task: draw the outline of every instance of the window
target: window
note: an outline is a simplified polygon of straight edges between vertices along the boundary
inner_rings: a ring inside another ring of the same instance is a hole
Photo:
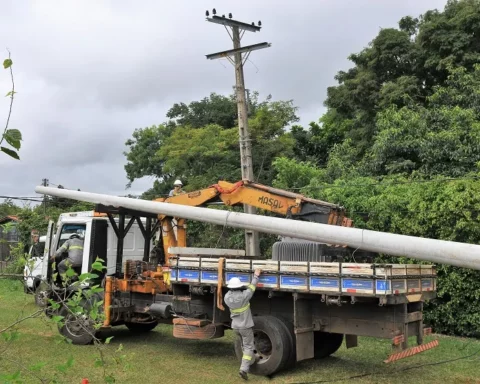
[[[32,250],[32,257],[42,257],[44,253],[45,245],[45,243],[43,242],[39,242],[35,244],[34,243]]]
[[[86,224],[64,224],[61,230],[60,237],[60,238],[57,245],[57,249],[61,247],[65,241],[67,241],[72,234],[78,234],[82,240],[83,238],[84,240],[86,229]]]

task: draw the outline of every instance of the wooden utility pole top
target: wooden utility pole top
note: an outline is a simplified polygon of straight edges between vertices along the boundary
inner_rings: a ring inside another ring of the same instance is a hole
[[[213,16],[210,19],[208,10],[206,13],[207,21],[222,25],[224,25],[229,35],[233,42],[233,49],[212,54],[205,56],[209,59],[227,58],[235,67],[236,87],[236,96],[238,113],[239,139],[242,178],[243,180],[254,181],[253,161],[251,140],[248,128],[248,111],[244,77],[243,66],[252,51],[264,48],[268,48],[272,45],[266,42],[258,44],[242,47],[241,44],[241,39],[245,31],[256,32],[260,31],[261,27],[261,21],[257,27],[254,23],[249,24],[232,19],[232,13],[228,14],[229,18],[216,16],[216,10],[212,9]],[[249,230],[245,230],[245,244],[246,256],[260,256],[259,237],[258,232]],[[248,205],[244,205],[244,209],[245,213],[256,214],[256,208]]]

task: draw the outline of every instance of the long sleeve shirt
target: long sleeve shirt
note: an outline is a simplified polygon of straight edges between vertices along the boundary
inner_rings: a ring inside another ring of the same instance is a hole
[[[225,304],[230,308],[231,325],[232,329],[245,329],[253,327],[254,324],[250,308],[250,301],[255,291],[258,281],[258,277],[254,276],[251,283],[243,290],[230,290],[225,296]]]
[[[78,266],[82,265],[83,255],[83,247],[84,243],[83,240],[78,239],[74,238],[66,241],[56,252],[54,256],[56,257],[61,256],[64,252],[68,252],[68,259],[73,266]]]

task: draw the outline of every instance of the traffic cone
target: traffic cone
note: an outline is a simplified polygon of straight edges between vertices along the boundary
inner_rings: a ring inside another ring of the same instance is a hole
[[[89,380],[85,378],[83,378],[81,384],[89,384]]]

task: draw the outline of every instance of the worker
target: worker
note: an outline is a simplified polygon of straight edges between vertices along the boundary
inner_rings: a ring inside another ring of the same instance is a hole
[[[81,267],[83,258],[83,248],[84,242],[78,234],[72,234],[69,238],[54,254],[51,259],[52,262],[61,257],[64,252],[68,252],[68,257],[57,264],[57,268],[60,275],[65,274],[69,267],[75,268],[76,267]]]
[[[174,183],[174,189],[170,191],[169,196],[170,197],[180,195],[184,193],[184,192],[182,189],[183,183],[180,181],[182,180],[177,179]]]
[[[242,340],[242,352],[243,352],[239,374],[242,379],[248,380],[248,374],[250,366],[255,362],[254,355],[254,334],[253,330],[254,324],[250,308],[250,301],[255,291],[261,271],[260,269],[256,269],[251,283],[246,285],[242,283],[238,277],[234,277],[229,280],[227,287],[229,290],[225,296],[225,304],[230,308],[231,327]]]

